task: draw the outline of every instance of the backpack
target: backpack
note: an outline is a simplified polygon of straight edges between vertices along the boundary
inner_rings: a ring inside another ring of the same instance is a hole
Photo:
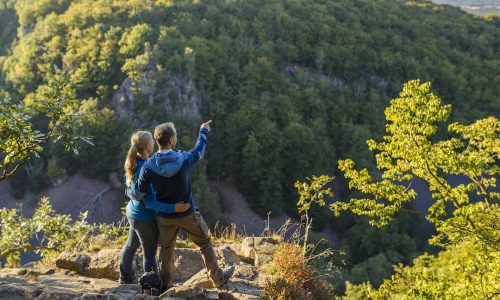
[[[159,296],[162,289],[162,281],[160,276],[157,272],[153,271],[149,271],[151,272],[146,272],[140,277],[138,282],[141,287],[141,292],[148,295],[155,296]]]

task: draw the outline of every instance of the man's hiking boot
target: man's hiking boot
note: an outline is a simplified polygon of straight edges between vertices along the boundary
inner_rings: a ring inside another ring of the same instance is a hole
[[[235,269],[234,265],[223,269],[223,274],[221,282],[216,285],[216,288],[220,288],[221,287],[228,282],[231,277],[233,276]]]

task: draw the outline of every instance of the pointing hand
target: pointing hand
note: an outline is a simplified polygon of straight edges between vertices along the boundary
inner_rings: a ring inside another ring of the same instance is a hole
[[[209,132],[211,130],[210,125],[210,123],[213,121],[211,120],[210,120],[206,122],[201,125],[201,128],[205,128],[208,129]]]

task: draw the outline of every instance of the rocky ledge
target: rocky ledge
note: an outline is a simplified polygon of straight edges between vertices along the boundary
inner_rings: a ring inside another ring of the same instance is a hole
[[[94,253],[62,252],[57,259],[54,267],[47,267],[35,266],[24,268],[8,268],[0,269],[0,299],[139,299],[263,299],[260,297],[266,277],[261,271],[264,264],[270,260],[275,249],[277,242],[270,238],[252,238],[244,238],[243,243],[220,246],[215,248],[221,266],[235,266],[235,272],[231,281],[219,289],[214,288],[204,267],[202,256],[198,250],[183,248],[176,249],[174,254],[175,274],[175,286],[159,297],[149,296],[141,293],[138,284],[120,285],[118,281],[119,255],[120,249],[103,249]],[[137,275],[141,274],[140,264],[141,258],[139,254],[136,261]]]

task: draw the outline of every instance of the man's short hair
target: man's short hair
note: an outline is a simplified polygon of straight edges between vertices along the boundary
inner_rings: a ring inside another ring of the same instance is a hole
[[[156,127],[154,131],[154,137],[157,143],[160,147],[164,147],[168,145],[172,137],[176,136],[176,131],[173,123],[169,122],[167,123],[163,123],[157,126]]]

